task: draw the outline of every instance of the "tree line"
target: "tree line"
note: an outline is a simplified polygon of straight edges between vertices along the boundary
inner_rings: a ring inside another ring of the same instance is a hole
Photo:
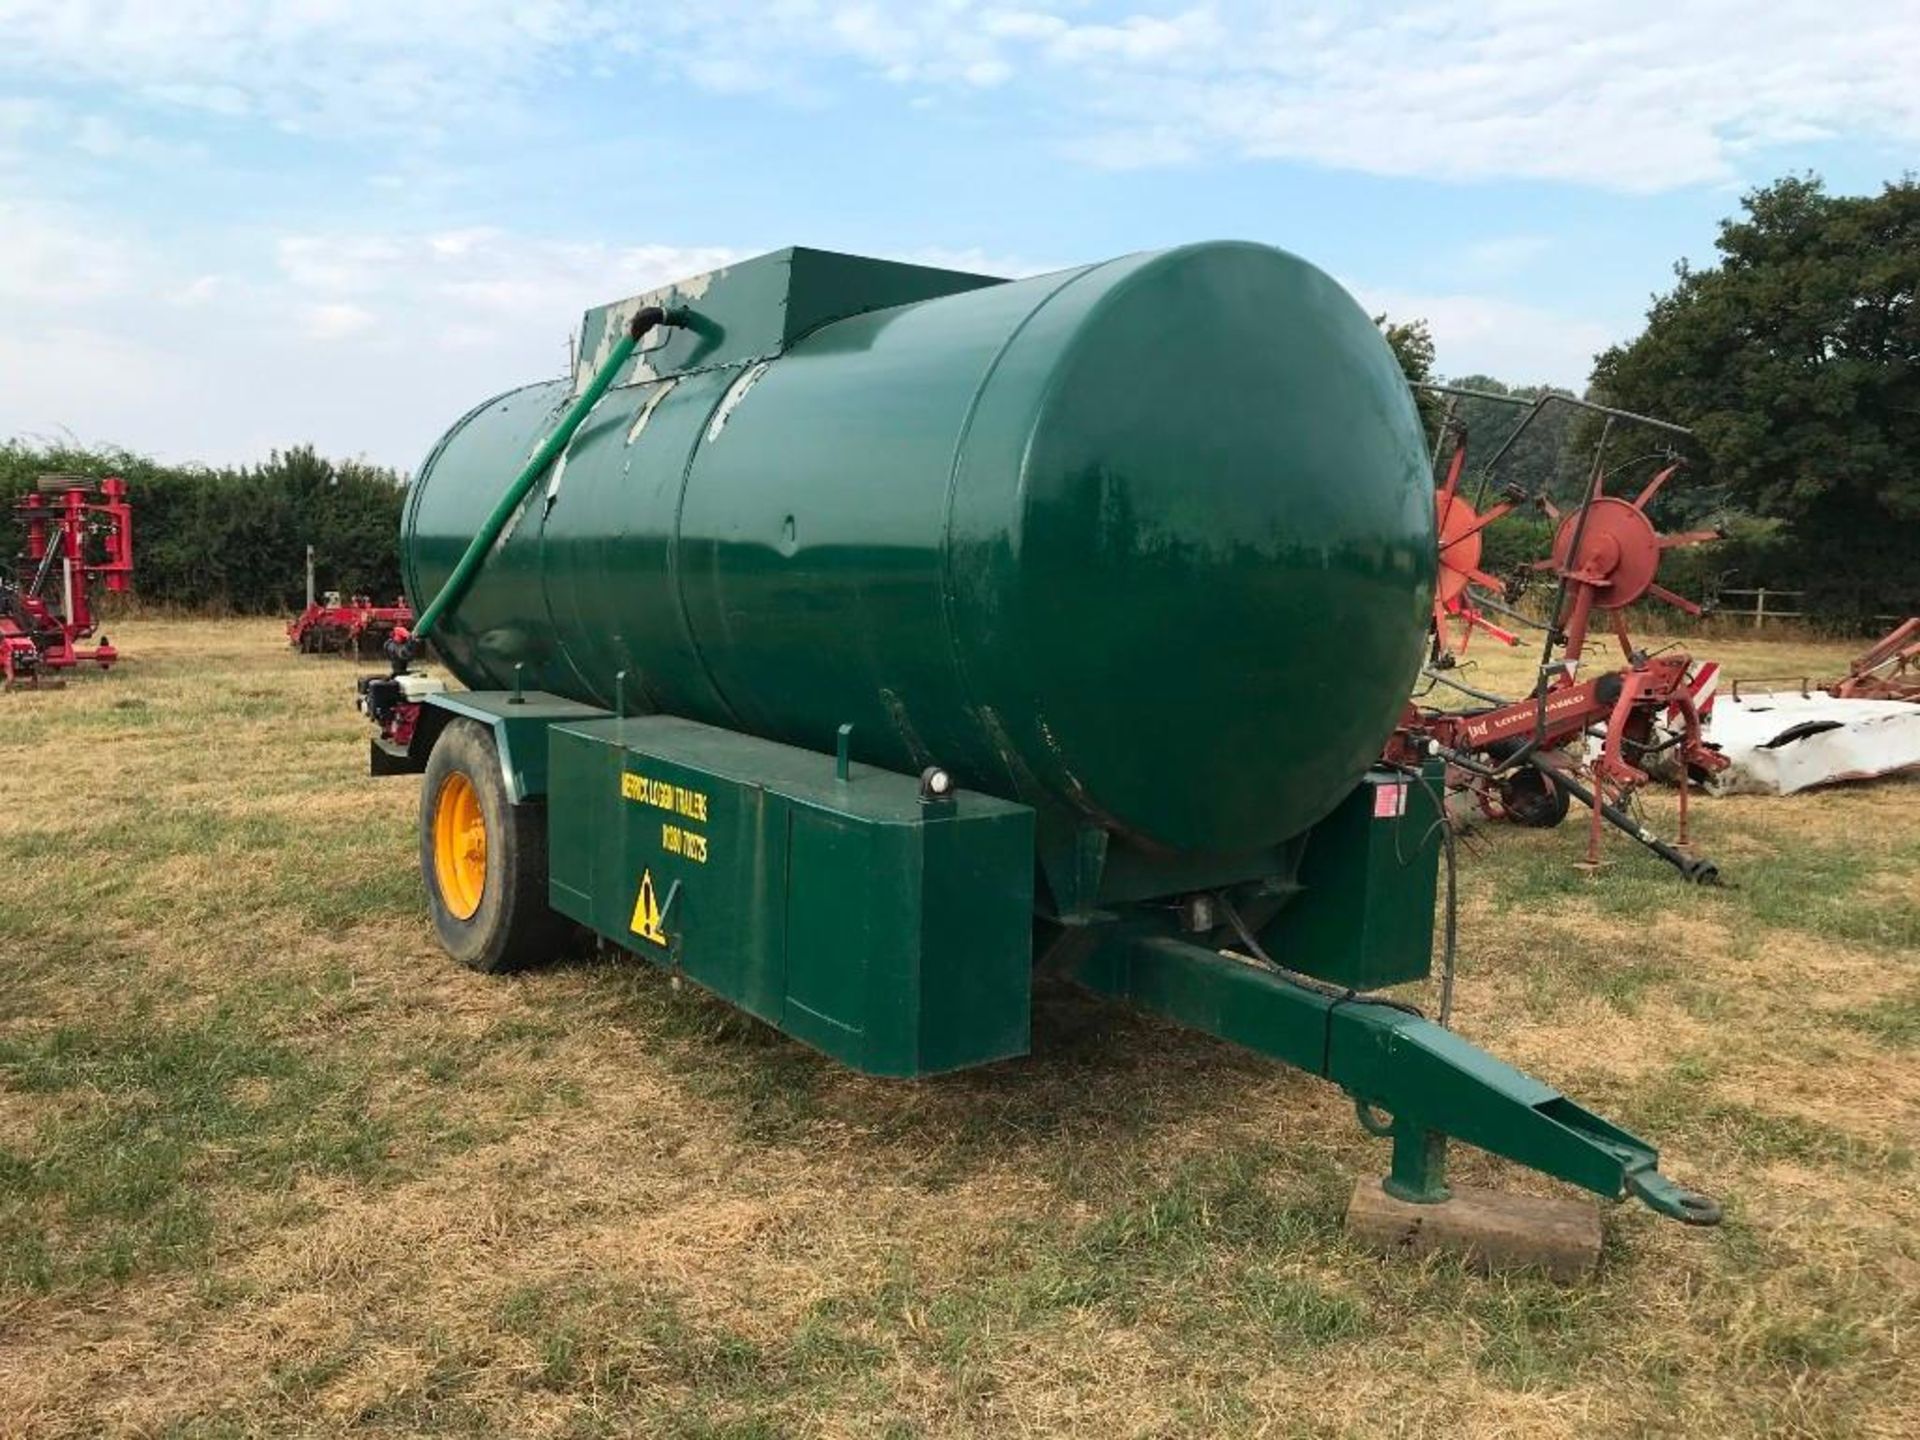
[[[390,600],[401,593],[397,539],[405,481],[396,471],[355,461],[328,460],[305,446],[274,453],[262,464],[237,467],[168,466],[126,451],[0,442],[0,565],[10,565],[23,539],[10,523],[12,502],[32,489],[40,474],[120,475],[127,483],[134,528],[134,590],[142,603],[217,613],[282,613],[304,603],[306,546],[314,545],[318,587]]]
[[[1673,289],[1653,298],[1642,334],[1597,356],[1583,398],[1687,426],[1688,439],[1620,425],[1602,437],[1602,421],[1569,405],[1549,405],[1515,439],[1492,476],[1496,487],[1577,503],[1596,461],[1614,478],[1609,491],[1633,493],[1673,445],[1690,463],[1653,505],[1654,519],[1668,530],[1718,525],[1729,538],[1703,550],[1671,552],[1662,582],[1710,598],[1722,588],[1803,591],[1801,609],[1838,621],[1871,625],[1874,616],[1920,613],[1920,184],[1910,174],[1871,196],[1834,196],[1817,177],[1789,177],[1742,197],[1741,212],[1721,224],[1713,265],[1676,265]],[[1525,409],[1472,398],[1454,400],[1453,418],[1467,425],[1472,475],[1512,435]],[[1547,550],[1551,529],[1542,519],[1511,518],[1492,527],[1483,567],[1510,577]],[[1432,339],[1421,321],[1386,323],[1387,336],[1411,381],[1434,379]],[[1508,385],[1491,376],[1464,376],[1450,384],[1531,401],[1549,387]],[[1432,440],[1445,411],[1443,399],[1417,390]]]

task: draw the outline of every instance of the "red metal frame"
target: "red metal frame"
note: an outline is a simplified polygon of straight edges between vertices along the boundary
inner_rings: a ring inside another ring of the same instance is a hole
[[[1586,765],[1594,785],[1586,866],[1599,866],[1603,806],[1624,798],[1650,776],[1626,757],[1630,745],[1638,753],[1655,742],[1655,721],[1664,715],[1678,731],[1680,790],[1678,845],[1688,845],[1690,773],[1719,771],[1729,762],[1704,742],[1690,655],[1676,650],[1650,657],[1636,649],[1626,627],[1624,608],[1649,595],[1696,615],[1701,607],[1655,583],[1661,556],[1668,549],[1719,537],[1716,531],[1662,536],[1644,510],[1681,466],[1678,462],[1661,469],[1632,501],[1607,496],[1597,467],[1584,504],[1565,516],[1542,498],[1543,509],[1558,523],[1552,555],[1533,568],[1552,572],[1561,583],[1547,655],[1559,644],[1559,658],[1544,665],[1542,687],[1535,696],[1464,715],[1410,706],[1386,753],[1389,760],[1407,765],[1436,752],[1448,756],[1485,813],[1497,819],[1505,814],[1499,775],[1525,753],[1543,757],[1597,729],[1600,744]],[[1508,508],[1503,505],[1459,532],[1473,552],[1448,564],[1446,527],[1442,528],[1441,575],[1435,613],[1436,635],[1444,636],[1441,596],[1463,606],[1468,582],[1495,589],[1498,583],[1476,571],[1480,529]],[[1578,674],[1595,612],[1607,613],[1625,661],[1623,668],[1583,680]],[[1463,436],[1437,498],[1443,520],[1464,462]]]
[[[1435,655],[1465,655],[1475,629],[1482,629],[1507,646],[1517,645],[1519,637],[1485,619],[1482,611],[1472,604],[1468,586],[1476,585],[1498,596],[1506,595],[1503,581],[1479,569],[1485,527],[1515,508],[1511,502],[1501,501],[1480,514],[1458,491],[1467,458],[1468,440],[1465,426],[1454,426],[1454,446],[1445,478],[1435,494],[1438,565],[1432,615]],[[1457,646],[1449,640],[1449,621],[1460,624]]]
[[[120,656],[104,635],[89,649],[76,643],[94,637],[96,622],[90,588],[97,582],[111,594],[128,591],[133,571],[132,515],[122,478],[106,476],[96,488],[79,477],[43,476],[35,489],[16,502],[13,508],[27,540],[13,582],[0,582],[0,675],[6,687],[41,683],[45,677],[87,662],[109,668]]]
[[[1859,657],[1850,662],[1848,675],[1827,688],[1836,698],[1859,698],[1913,701],[1920,700],[1920,617],[1910,617],[1890,631]]]
[[[287,627],[288,642],[303,653],[346,652],[358,655],[368,648],[379,649],[391,637],[404,635],[415,617],[404,597],[389,606],[377,606],[368,595],[354,595],[343,601],[338,592],[328,592],[320,602],[309,604]]]
[[[1602,732],[1599,750],[1587,763],[1601,795],[1622,796],[1649,779],[1648,773],[1627,759],[1626,746],[1646,746],[1654,740],[1652,720],[1664,712],[1679,724],[1681,771],[1678,845],[1689,844],[1688,770],[1717,772],[1729,762],[1705,743],[1690,677],[1691,657],[1678,651],[1652,657],[1638,655],[1627,667],[1580,682],[1564,675],[1541,695],[1475,713],[1460,714],[1409,708],[1387,751],[1389,761],[1412,765],[1436,747],[1455,756],[1492,755],[1530,743],[1536,753],[1560,748],[1599,726]],[[1599,864],[1601,812],[1592,808],[1587,864]],[[1489,815],[1498,815],[1492,792],[1479,791],[1479,801]]]

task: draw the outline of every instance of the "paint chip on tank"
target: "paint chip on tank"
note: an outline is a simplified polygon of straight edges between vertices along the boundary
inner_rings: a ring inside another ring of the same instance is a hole
[[[750,368],[737,378],[722,400],[706,432],[705,441],[710,444],[715,441],[733,412],[740,404],[750,390],[768,370],[770,362],[761,361]]]
[[[647,398],[638,413],[626,436],[626,444],[631,445],[637,441],[656,409],[678,383],[678,377],[673,377],[660,384]]]

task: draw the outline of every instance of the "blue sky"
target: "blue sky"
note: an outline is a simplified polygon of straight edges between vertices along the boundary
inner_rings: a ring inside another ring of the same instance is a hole
[[[1288,247],[1330,270],[1372,307],[1431,321],[1445,371],[1579,384],[1595,351],[1632,333],[1678,257],[1708,258],[1716,224],[1748,186],[1812,167],[1836,190],[1872,190],[1920,160],[1920,17],[1912,5],[1524,0],[1436,3],[918,3],[544,0],[0,1],[0,435],[72,436],[186,460],[241,461],[298,441],[410,469],[446,423],[490,392],[558,370],[583,307],[792,242],[1017,274],[1207,237],[1247,237]]]

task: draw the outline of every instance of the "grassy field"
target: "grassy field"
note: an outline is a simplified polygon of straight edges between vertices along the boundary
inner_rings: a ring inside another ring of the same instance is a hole
[[[860,1080],[633,961],[580,958],[506,982],[460,972],[431,941],[414,866],[414,781],[368,779],[347,663],[291,655],[274,624],[141,622],[113,630],[128,663],[54,693],[0,699],[0,1434],[661,1436],[1697,1436],[1920,1435],[1920,782],[1887,782],[1801,797],[1702,802],[1699,835],[1736,887],[1696,893],[1623,844],[1598,883],[1574,872],[1582,832],[1484,832],[1464,860],[1458,1029],[1661,1143],[1666,1169],[1725,1200],[1724,1227],[1691,1232],[1636,1208],[1609,1209],[1603,1271],[1581,1288],[1374,1260],[1344,1243],[1339,1218],[1352,1180],[1385,1164],[1339,1094],[1316,1081],[1064,989],[1041,995],[1033,1058],[918,1086]],[[1849,648],[1727,642],[1711,645],[1733,674],[1832,672]],[[1536,1191],[1550,1184],[1466,1152],[1460,1178]]]

